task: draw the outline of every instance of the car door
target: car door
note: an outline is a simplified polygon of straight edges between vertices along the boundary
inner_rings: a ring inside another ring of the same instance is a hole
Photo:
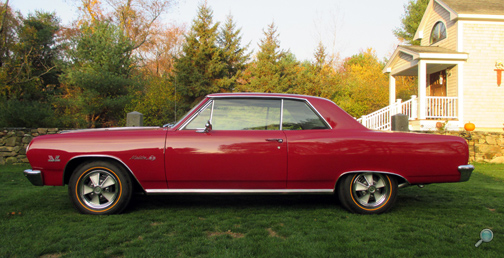
[[[187,123],[182,125],[179,129],[168,135],[166,145],[166,176],[169,189],[285,189],[287,173],[287,152],[285,135],[280,129],[281,99],[241,98],[213,98]],[[205,126],[209,121],[212,128],[205,130]]]
[[[288,170],[287,189],[333,189],[336,178],[334,174],[338,165],[334,151],[338,147],[334,143],[334,133],[328,124],[309,103],[299,100],[284,100],[283,105],[283,113],[282,128],[288,140],[288,160],[289,158]]]

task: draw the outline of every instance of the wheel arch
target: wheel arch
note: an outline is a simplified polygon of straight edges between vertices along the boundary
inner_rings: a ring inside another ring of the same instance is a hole
[[[407,179],[400,175],[396,173],[389,172],[383,171],[363,170],[356,170],[354,171],[350,171],[342,173],[337,179],[335,183],[334,189],[337,189],[339,183],[341,179],[345,176],[350,174],[367,173],[372,173],[385,174],[393,176],[396,178],[398,185],[399,189],[400,188],[411,184],[409,182]]]
[[[111,162],[123,168],[129,175],[133,180],[131,180],[133,185],[133,189],[137,189],[145,193],[145,191],[132,171],[123,161],[118,158],[113,156],[103,155],[79,155],[81,156],[76,156],[70,159],[66,165],[64,170],[63,177],[63,185],[68,184],[71,176],[77,167],[86,162],[91,161],[102,161]]]

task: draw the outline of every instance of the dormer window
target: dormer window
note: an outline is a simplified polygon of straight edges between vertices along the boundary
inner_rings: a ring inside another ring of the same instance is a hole
[[[446,38],[446,28],[443,22],[439,21],[433,27],[433,28],[431,32],[430,43],[431,45]]]

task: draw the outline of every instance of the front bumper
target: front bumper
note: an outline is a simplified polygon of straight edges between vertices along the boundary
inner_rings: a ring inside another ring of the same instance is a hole
[[[42,174],[40,170],[36,170],[28,169],[23,171],[24,174],[33,185],[38,186],[43,186],[43,179]]]
[[[458,167],[458,170],[460,173],[461,174],[460,179],[459,181],[462,182],[468,181],[471,175],[473,170],[475,169],[473,165],[462,165]]]

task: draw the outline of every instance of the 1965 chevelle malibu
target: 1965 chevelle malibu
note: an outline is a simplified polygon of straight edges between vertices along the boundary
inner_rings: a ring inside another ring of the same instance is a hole
[[[282,194],[286,193],[305,194],[336,194],[345,208],[352,212],[367,214],[383,213],[393,206],[400,186],[467,181],[475,167],[468,165],[468,146],[465,140],[459,137],[422,134],[374,131],[367,129],[329,100],[316,97],[284,94],[241,94],[223,93],[209,95],[174,126],[161,128],[112,128],[69,131],[54,135],[39,136],[33,139],[27,149],[27,156],[33,168],[23,172],[34,185],[67,185],[70,197],[78,212],[90,214],[107,214],[120,213],[128,204],[135,188],[147,194],[218,193]]]

